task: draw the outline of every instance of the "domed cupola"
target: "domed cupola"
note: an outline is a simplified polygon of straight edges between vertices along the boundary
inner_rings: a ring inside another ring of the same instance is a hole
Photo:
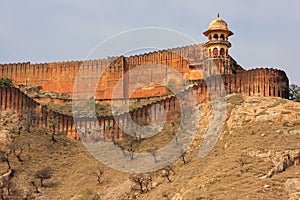
[[[209,25],[208,29],[204,32],[203,33],[207,38],[208,36],[208,42],[204,44],[206,49],[208,57],[228,57],[228,50],[231,46],[231,44],[228,40],[229,36],[233,35],[233,32],[229,30],[227,23],[224,20],[220,18],[219,13],[217,17],[217,18],[212,21]]]

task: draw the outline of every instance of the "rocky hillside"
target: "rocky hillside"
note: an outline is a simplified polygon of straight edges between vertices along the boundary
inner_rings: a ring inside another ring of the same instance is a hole
[[[104,166],[88,153],[80,141],[73,141],[56,134],[54,142],[50,134],[42,130],[30,128],[29,133],[24,123],[19,123],[19,119],[9,111],[1,111],[0,132],[1,151],[6,153],[2,154],[0,168],[2,180],[1,191],[4,199],[113,199],[164,199],[168,200],[219,199],[300,199],[300,104],[279,98],[256,97],[244,97],[240,95],[229,95],[227,99],[226,123],[216,145],[210,153],[204,158],[199,158],[199,150],[210,122],[211,105],[201,105],[200,110],[203,114],[199,129],[194,141],[184,156],[173,163],[167,168],[143,175],[123,173]],[[162,134],[157,135],[148,145],[153,145],[164,140],[168,141],[172,136],[169,123],[162,129]],[[51,168],[50,178],[45,180],[42,187],[36,174],[38,170]],[[140,147],[145,147],[147,142],[143,141]],[[7,156],[11,166],[10,170],[6,160]],[[137,184],[141,180],[142,188]],[[6,179],[10,179],[10,184],[7,183]]]
[[[204,121],[194,144],[191,148],[187,155],[188,164],[184,164],[179,160],[173,164],[176,172],[171,183],[166,183],[162,184],[156,189],[142,196],[142,199],[171,199],[175,200],[184,199],[279,199],[300,199],[300,167],[299,163],[300,153],[300,104],[278,98],[252,97],[244,97],[240,95],[231,95],[227,97],[227,118],[224,130],[217,144],[207,157],[200,159],[198,155],[200,146],[205,133],[203,130],[207,125]],[[201,108],[205,110],[207,106],[205,105]]]

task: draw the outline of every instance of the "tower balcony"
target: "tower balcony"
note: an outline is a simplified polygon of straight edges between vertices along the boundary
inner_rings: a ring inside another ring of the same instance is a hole
[[[205,46],[220,44],[227,45],[225,46],[231,47],[231,43],[229,41],[223,40],[211,40],[207,42],[206,41]]]

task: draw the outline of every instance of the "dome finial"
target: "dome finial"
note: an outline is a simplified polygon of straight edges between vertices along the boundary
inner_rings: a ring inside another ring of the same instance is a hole
[[[217,18],[220,18],[220,16],[218,12]]]

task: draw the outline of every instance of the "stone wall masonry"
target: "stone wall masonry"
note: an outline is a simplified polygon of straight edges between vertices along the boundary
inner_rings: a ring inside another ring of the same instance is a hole
[[[241,93],[246,96],[251,96],[255,95],[268,96],[279,97],[288,99],[289,95],[289,82],[287,77],[284,71],[275,69],[269,69],[260,68],[256,69],[245,71],[235,74],[228,74],[217,76],[211,76],[204,80],[193,80],[189,83],[194,84],[197,95],[200,101],[206,101],[211,98],[213,98],[211,95],[213,91],[221,91],[221,84],[224,84],[223,88],[224,88],[227,94],[237,93]]]
[[[289,82],[287,77],[284,71],[275,69],[269,69],[257,68],[259,69],[254,69],[239,73],[235,75],[231,81],[231,83],[228,87],[234,91],[226,91],[229,93],[235,92],[237,93],[241,93],[247,96],[252,96],[256,94],[263,96],[267,96],[280,97],[288,99],[289,95]]]
[[[201,44],[159,51],[128,57],[109,57],[105,59],[82,61],[59,62],[36,64],[25,63],[9,64],[0,65],[0,77],[8,77],[13,79],[15,85],[41,85],[43,90],[50,91],[68,93],[72,94],[74,87],[75,78],[79,72],[80,76],[79,80],[79,87],[82,87],[87,94],[93,94],[93,86],[97,84],[96,91],[96,99],[111,99],[113,90],[116,84],[123,76],[127,71],[139,65],[148,64],[161,64],[170,66],[184,75],[189,69],[189,62],[196,63],[201,61],[204,57]],[[234,74],[223,75],[226,80],[225,86],[227,93],[231,93],[235,92],[247,95],[260,94],[264,96],[279,96],[284,98],[288,98],[288,93],[287,89],[288,83],[288,79],[283,71],[274,69],[255,69],[250,71],[241,70]],[[163,88],[155,88],[150,90],[137,90],[132,97],[143,97],[166,94],[167,91]],[[118,91],[117,98],[129,98],[128,89],[129,80],[124,77],[122,86]],[[150,72],[140,71],[140,76],[144,75],[148,76]],[[86,79],[90,80],[91,88],[86,83]],[[102,78],[98,81],[99,76],[102,72]],[[167,79],[167,74],[162,78]],[[193,60],[193,55],[197,56]],[[139,79],[140,77],[132,77]],[[107,70],[104,69],[108,66]]]
[[[37,127],[46,129],[50,131],[60,132],[74,139],[79,139],[80,134],[88,141],[99,138],[110,140],[115,140],[123,137],[124,133],[120,127],[122,127],[127,131],[132,131],[139,132],[136,130],[132,130],[133,124],[130,122],[129,117],[137,124],[145,125],[151,121],[156,122],[162,122],[163,112],[166,112],[168,121],[178,118],[180,115],[180,104],[175,96],[170,96],[136,109],[128,113],[120,114],[116,116],[98,116],[97,119],[83,117],[79,119],[75,123],[73,117],[58,112],[52,111],[26,95],[17,88],[11,87],[0,87],[0,107],[3,109],[11,109],[24,118],[31,120]],[[199,103],[204,103],[213,99],[215,94],[222,91],[222,83],[226,94],[241,93],[247,96],[257,95],[287,98],[289,93],[288,88],[288,79],[284,71],[273,69],[264,69],[260,68],[243,72],[241,73],[210,77],[205,80],[201,80],[191,81],[192,86],[178,95],[186,96],[187,102],[192,92],[194,93]],[[91,64],[86,67],[91,67]]]
[[[68,93],[72,95],[75,80],[77,75],[81,73],[81,77],[77,80],[80,82],[85,83],[87,76],[91,81],[91,85],[97,85],[96,92],[96,97],[101,98],[108,99],[112,97],[112,92],[117,82],[127,71],[139,65],[146,64],[161,64],[174,67],[174,69],[183,74],[188,72],[189,68],[188,67],[190,62],[200,62],[203,58],[203,51],[202,44],[195,45],[192,45],[153,52],[144,54],[127,57],[122,56],[118,57],[108,57],[103,59],[82,61],[56,62],[32,64],[28,62],[23,63],[1,64],[0,67],[0,77],[5,77],[12,78],[15,85],[25,85],[42,86],[43,91],[49,91],[63,93]],[[127,83],[124,79],[123,88],[120,92],[120,96],[126,98],[128,94],[126,88]],[[140,95],[145,96],[149,96],[149,92],[142,91]],[[149,91],[160,94],[166,91]],[[99,75],[102,75],[101,79],[98,82]],[[87,84],[83,85],[83,87],[87,87]]]
[[[179,105],[175,97],[171,97],[166,99],[155,102],[137,109],[128,113],[120,114],[114,117],[112,116],[98,116],[97,119],[85,117],[79,118],[74,121],[73,116],[66,115],[49,109],[32,99],[15,87],[0,87],[0,92],[1,96],[0,101],[1,109],[11,109],[29,122],[35,127],[64,134],[68,137],[75,139],[79,139],[80,133],[83,139],[90,140],[91,138],[100,139],[114,140],[122,138],[124,134],[120,127],[125,127],[125,130],[132,131],[133,124],[129,122],[129,117],[136,123],[144,124],[153,120],[153,122],[161,122],[162,118],[162,114],[165,110],[169,120],[174,118],[174,116],[178,116],[178,112],[180,112]],[[163,106],[164,110],[160,108]]]

